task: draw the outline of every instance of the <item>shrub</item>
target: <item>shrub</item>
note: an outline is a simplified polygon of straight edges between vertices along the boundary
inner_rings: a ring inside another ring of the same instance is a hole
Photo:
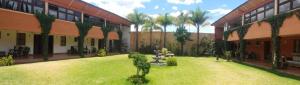
[[[164,56],[165,55],[168,53],[168,49],[166,48],[162,48],[161,52]]]
[[[9,66],[14,64],[14,60],[12,56],[13,55],[9,55],[9,56],[2,57],[0,60],[0,66]]]
[[[131,59],[137,56],[137,54],[140,54],[137,52],[130,52],[128,56],[129,59]]]
[[[151,66],[149,62],[147,60],[146,56],[142,54],[136,53],[138,52],[132,52],[134,53],[130,53],[128,56],[129,58],[133,60],[133,64],[136,68],[137,69],[136,72],[137,70],[136,74],[128,78],[127,80],[133,83],[134,84],[140,84],[147,83],[147,80],[145,79],[146,73],[147,75],[150,71]]]
[[[231,52],[230,51],[226,51],[225,50],[224,55],[228,62],[229,60],[230,62],[231,56]]]
[[[173,58],[168,58],[167,61],[166,61],[168,66],[177,66],[177,59],[172,57]]]
[[[132,75],[132,76],[127,79],[127,80],[136,85],[140,85],[146,83],[148,83],[149,79],[148,81],[145,77],[138,75]]]
[[[106,50],[104,49],[100,49],[98,52],[97,56],[101,57],[105,57],[106,55]]]

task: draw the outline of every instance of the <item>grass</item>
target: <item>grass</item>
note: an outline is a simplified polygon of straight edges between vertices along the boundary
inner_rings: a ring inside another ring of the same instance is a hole
[[[135,74],[135,69],[132,64],[131,60],[127,59],[127,55],[117,55],[115,56],[103,57],[89,58],[66,60],[46,62],[27,64],[17,65],[5,67],[0,67],[0,85],[20,85],[18,84],[27,85],[93,85],[130,85],[130,82],[126,81],[127,77],[131,75]],[[209,57],[196,58],[192,57],[177,57],[178,66],[174,67],[166,67],[152,66],[150,74],[146,76],[150,80],[149,85],[295,85],[300,84],[300,81],[298,80],[283,76],[277,75],[273,73],[238,63],[221,61],[216,63],[215,58]]]

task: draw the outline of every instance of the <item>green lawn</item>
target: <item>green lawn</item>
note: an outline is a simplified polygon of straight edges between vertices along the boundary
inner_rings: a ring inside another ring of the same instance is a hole
[[[0,67],[0,85],[49,85],[47,84],[54,85],[131,85],[126,79],[136,71],[131,62],[127,57],[127,55],[118,55],[116,56],[102,57],[78,59],[55,61],[37,63],[17,65],[6,67]],[[214,58],[205,58],[183,57],[177,58],[179,66],[175,67],[164,67],[152,66],[151,71],[147,78],[150,79],[149,85],[295,85],[300,84],[300,81],[293,79],[285,77],[279,76],[275,74],[255,68],[231,62],[216,62]]]

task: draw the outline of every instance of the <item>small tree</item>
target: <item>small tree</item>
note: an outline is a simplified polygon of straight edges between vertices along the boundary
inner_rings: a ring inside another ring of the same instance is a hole
[[[179,15],[177,20],[178,24],[178,28],[175,33],[174,36],[175,36],[177,41],[181,44],[181,54],[185,53],[184,52],[183,49],[184,43],[185,45],[186,41],[190,40],[191,33],[190,33],[186,30],[184,25],[188,22],[188,19],[186,14],[185,16],[182,12],[181,15]]]
[[[190,35],[192,34],[188,32],[185,28],[186,27],[180,26],[176,31],[174,35],[176,36],[176,40],[181,44],[181,53],[182,55],[184,53],[183,48],[185,47],[183,47],[186,42],[186,41],[190,40]]]
[[[147,57],[146,59],[145,55],[137,53],[131,53],[128,57],[131,59],[133,59],[133,64],[136,68],[137,70],[136,75],[134,75],[128,78],[128,80],[135,84],[140,84],[147,83],[148,79],[147,81],[145,77],[150,71],[151,66],[150,64],[147,60]]]
[[[92,24],[87,22],[82,22],[84,23],[80,22],[76,22],[76,25],[79,31],[78,44],[79,53],[80,57],[84,57],[84,52],[83,54],[84,46],[84,39],[88,32],[92,27]]]
[[[42,52],[43,58],[46,62],[48,59],[48,48],[49,34],[51,30],[52,26],[52,24],[55,20],[55,17],[54,16],[43,14],[45,13],[36,12],[35,15],[40,24],[41,28],[42,43],[42,47],[43,51]]]

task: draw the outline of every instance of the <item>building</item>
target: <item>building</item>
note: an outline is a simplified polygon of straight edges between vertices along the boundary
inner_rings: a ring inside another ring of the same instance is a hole
[[[248,0],[243,4],[238,7],[212,24],[215,26],[215,40],[223,40],[225,39],[223,35],[224,31],[231,31],[228,38],[228,41],[235,43],[236,47],[239,47],[239,34],[237,30],[241,29],[240,26],[251,25],[247,30],[245,35],[243,39],[246,40],[246,45],[245,54],[255,54],[256,56],[255,60],[258,61],[268,62],[272,61],[272,55],[273,57],[272,48],[272,26],[270,22],[264,21],[273,16],[280,15],[285,15],[287,16],[282,23],[282,26],[279,27],[279,32],[278,36],[280,37],[280,45],[278,45],[281,49],[279,53],[281,54],[280,59],[284,57],[292,61],[298,61],[299,65],[300,43],[300,17],[299,19],[300,0]]]
[[[126,19],[119,16],[115,14],[80,0],[0,0],[0,51],[7,54],[11,50],[17,47],[29,47],[29,55],[38,55],[42,53],[41,46],[41,35],[40,37],[41,29],[40,25],[34,14],[36,12],[44,13],[50,15],[54,16],[57,18],[54,22],[50,33],[49,44],[49,54],[64,54],[68,52],[72,47],[76,48],[77,44],[77,38],[79,34],[78,28],[76,27],[75,22],[83,22],[88,21],[92,23],[93,27],[89,31],[86,37],[84,44],[85,48],[90,49],[99,49],[104,47],[102,42],[104,37],[101,28],[105,26],[110,25],[114,30],[108,34],[109,43],[109,47],[114,47],[113,41],[119,39],[118,35],[117,30],[121,30],[122,35],[121,39],[125,45],[129,46],[130,40],[130,22]]]

